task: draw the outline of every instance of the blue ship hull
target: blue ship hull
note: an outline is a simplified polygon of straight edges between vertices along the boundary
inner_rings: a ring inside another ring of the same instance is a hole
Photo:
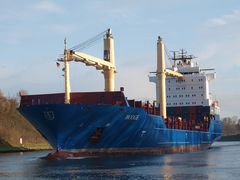
[[[216,140],[221,137],[222,126],[218,115],[217,115],[211,119],[208,131],[186,130],[181,129],[167,128],[162,117],[160,116],[149,114],[141,108],[138,108],[127,106],[92,104],[42,104],[44,105],[26,106],[19,107],[19,110],[48,141],[55,149],[74,152],[97,153],[156,153],[183,152],[197,150],[207,148]]]

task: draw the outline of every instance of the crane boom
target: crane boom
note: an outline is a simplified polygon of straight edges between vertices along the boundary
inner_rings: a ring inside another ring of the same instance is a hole
[[[99,58],[89,55],[85,53],[79,52],[71,51],[70,56],[70,58],[74,60],[76,62],[81,62],[87,65],[88,66],[92,66],[96,67],[97,70],[112,69],[116,70],[116,68],[114,64]]]
[[[165,69],[165,74],[168,76],[180,78],[184,76],[180,73],[175,71],[173,71],[169,69]]]

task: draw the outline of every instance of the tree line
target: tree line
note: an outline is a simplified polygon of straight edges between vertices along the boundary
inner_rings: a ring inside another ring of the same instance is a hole
[[[222,126],[223,136],[235,135],[239,134],[240,136],[240,118],[236,117],[238,116],[234,116],[232,117],[228,117],[222,118]]]

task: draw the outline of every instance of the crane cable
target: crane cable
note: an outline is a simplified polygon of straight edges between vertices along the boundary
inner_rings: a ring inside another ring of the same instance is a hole
[[[89,39],[79,44],[74,46],[71,48],[70,49],[70,50],[77,51],[85,49],[90,47],[93,46],[93,42],[94,43],[102,38],[106,34],[107,30],[104,31]]]
[[[173,65],[171,61],[172,57],[173,58],[170,53],[170,52],[165,44],[165,52],[172,67],[172,65]]]

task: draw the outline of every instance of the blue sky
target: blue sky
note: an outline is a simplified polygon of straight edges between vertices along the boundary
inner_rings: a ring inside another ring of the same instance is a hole
[[[220,102],[222,116],[240,116],[239,104],[240,94],[240,0],[204,0],[200,1],[186,0],[170,0],[166,1],[160,0],[91,0],[72,1],[62,0],[11,0],[1,1],[0,22],[0,53],[0,89],[8,96],[15,96],[20,89],[25,89],[29,94],[63,92],[63,83],[62,72],[55,65],[55,61],[63,51],[63,41],[66,36],[69,48],[111,27],[115,41],[115,49],[117,69],[116,82],[116,89],[124,85],[126,95],[131,98],[142,99],[154,99],[155,93],[155,85],[148,82],[148,72],[156,70],[156,43],[158,35],[162,36],[168,50],[178,50],[183,48],[197,57],[198,64],[203,68],[215,68],[217,79],[211,83],[210,89]],[[86,67],[82,64],[71,64],[71,87],[73,91],[103,91],[103,77],[101,73],[93,68]],[[102,57],[102,41],[86,52]]]

